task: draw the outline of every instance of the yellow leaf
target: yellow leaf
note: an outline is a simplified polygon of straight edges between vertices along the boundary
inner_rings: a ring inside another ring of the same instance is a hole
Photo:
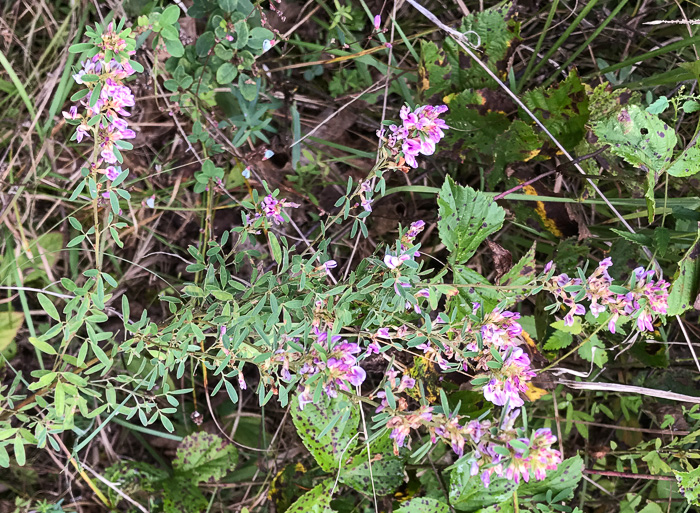
[[[536,386],[530,381],[528,384],[528,389],[524,392],[529,401],[533,402],[548,394],[549,392],[543,389]]]

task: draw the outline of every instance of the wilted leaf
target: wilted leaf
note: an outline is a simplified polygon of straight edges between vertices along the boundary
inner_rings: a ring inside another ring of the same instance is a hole
[[[238,452],[236,448],[219,436],[204,432],[198,432],[187,436],[179,445],[173,464],[176,473],[185,474],[195,483],[204,482],[214,483],[224,477],[227,473],[235,468],[238,460]]]
[[[319,404],[305,404],[303,409],[300,408],[298,397],[294,396],[291,405],[291,410],[293,422],[302,441],[322,469],[328,472],[336,471],[341,463],[341,456],[350,454],[357,444],[357,430],[359,423],[359,414],[357,406],[346,400],[333,399],[327,404],[323,402]],[[343,426],[339,421],[324,436],[319,436],[336,416],[345,413],[349,407],[350,413],[347,421]]]
[[[505,218],[505,211],[486,195],[471,188],[458,185],[448,176],[438,198],[439,216],[438,227],[441,240],[451,253],[451,262],[456,263],[465,263],[476,251],[479,246],[487,237],[501,228]]]
[[[486,240],[487,246],[491,252],[496,273],[496,279],[498,280],[512,268],[512,254],[507,250],[498,244],[490,240]]]

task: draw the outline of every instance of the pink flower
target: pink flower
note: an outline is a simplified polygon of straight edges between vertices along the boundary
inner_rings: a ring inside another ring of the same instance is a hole
[[[375,30],[379,31],[381,24],[381,16],[379,15],[375,15],[373,21]]]

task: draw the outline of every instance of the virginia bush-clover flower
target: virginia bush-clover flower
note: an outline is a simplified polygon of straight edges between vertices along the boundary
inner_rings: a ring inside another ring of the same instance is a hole
[[[618,320],[622,317],[635,319],[638,331],[654,331],[653,322],[656,316],[667,312],[669,283],[662,279],[653,281],[654,271],[646,271],[641,266],[635,269],[625,287],[614,285],[608,270],[613,264],[609,257],[602,261],[585,282],[578,278],[570,278],[565,274],[554,276],[545,284],[545,288],[556,296],[560,305],[568,309],[564,319],[566,325],[573,325],[576,317],[586,314],[586,308],[579,302],[585,299],[590,302],[589,310],[595,319],[604,313],[609,313],[608,328],[611,333],[615,333]]]
[[[389,133],[382,129],[378,135],[385,140],[385,146],[399,162],[399,166],[403,165],[402,161],[412,168],[418,168],[416,158],[420,155],[431,155],[435,152],[436,146],[444,136],[444,130],[449,128],[445,122],[438,117],[449,109],[446,105],[433,106],[428,105],[418,107],[412,112],[408,106],[401,107],[400,114],[402,122],[401,126],[393,124],[389,126]]]
[[[138,71],[133,66],[141,67],[128,58],[134,54],[135,43],[129,28],[117,33],[114,24],[110,23],[103,32],[98,26],[96,35],[100,37],[93,54],[81,63],[82,69],[72,76],[75,82],[88,88],[77,94],[80,99],[81,113],[76,105],[63,112],[64,118],[77,126],[74,137],[77,142],[81,142],[86,137],[94,137],[100,151],[101,161],[111,164],[123,161],[119,149],[130,149],[131,145],[125,140],[135,138],[135,132],[128,128],[128,123],[124,118],[130,116],[129,108],[135,106],[135,99],[131,90],[123,81]],[[98,169],[112,180],[116,177],[111,166],[104,170]]]

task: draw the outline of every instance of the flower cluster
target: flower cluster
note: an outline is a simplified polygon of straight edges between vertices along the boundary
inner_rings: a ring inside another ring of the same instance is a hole
[[[308,378],[317,374],[322,374],[323,391],[330,397],[337,397],[339,390],[349,391],[348,383],[354,386],[361,386],[366,377],[366,373],[358,363],[358,356],[362,351],[359,344],[342,339],[339,335],[329,336],[328,332],[323,332],[314,326],[315,343],[327,351],[322,358],[316,349],[312,349],[308,355],[298,355],[303,362],[298,372],[303,378]],[[309,385],[305,385],[299,397],[300,408],[313,401],[313,393]],[[291,380],[288,361],[283,364],[282,379]]]
[[[129,128],[125,118],[131,115],[127,109],[135,105],[134,95],[124,80],[136,72],[128,56],[133,54],[134,39],[130,35],[129,29],[119,32],[115,31],[114,24],[110,23],[100,35],[96,54],[81,63],[82,69],[72,77],[76,83],[86,86],[80,103],[81,109],[73,105],[68,112],[62,112],[65,118],[78,126],[74,137],[79,143],[87,136],[95,139],[100,151],[101,160],[97,164],[96,169],[101,173],[106,174],[111,181],[116,177],[111,166],[103,170],[100,166],[102,161],[112,165],[122,160],[119,148],[128,149],[132,146],[124,140],[135,138],[135,132]]]
[[[385,140],[385,145],[394,157],[398,157],[401,167],[405,163],[412,168],[418,168],[416,158],[420,155],[431,155],[435,152],[436,146],[444,136],[444,130],[449,128],[445,122],[438,117],[449,109],[446,105],[435,106],[428,105],[418,107],[412,112],[408,106],[401,107],[400,116],[403,123],[399,126],[394,124],[390,125],[388,135],[383,129],[378,133],[379,137]]]
[[[247,225],[250,226],[257,220],[264,217],[270,222],[276,225],[280,225],[286,221],[282,214],[284,208],[295,208],[299,207],[299,204],[287,201],[286,199],[277,199],[272,194],[268,194],[259,205],[262,213],[258,212],[252,218],[248,218]]]
[[[625,287],[614,285],[607,269],[613,265],[611,258],[603,259],[594,272],[584,281],[580,278],[571,278],[565,274],[554,276],[545,284],[545,289],[554,294],[558,301],[558,305],[567,309],[564,319],[566,325],[573,325],[577,316],[585,315],[587,309],[580,302],[585,300],[590,302],[589,310],[595,319],[602,314],[608,313],[608,328],[611,333],[615,333],[617,323],[621,317],[636,320],[636,327],[641,331],[654,331],[653,322],[656,316],[667,312],[669,283],[664,280],[653,280],[654,271],[646,271],[641,267],[636,268]],[[545,270],[552,267],[550,262]]]

